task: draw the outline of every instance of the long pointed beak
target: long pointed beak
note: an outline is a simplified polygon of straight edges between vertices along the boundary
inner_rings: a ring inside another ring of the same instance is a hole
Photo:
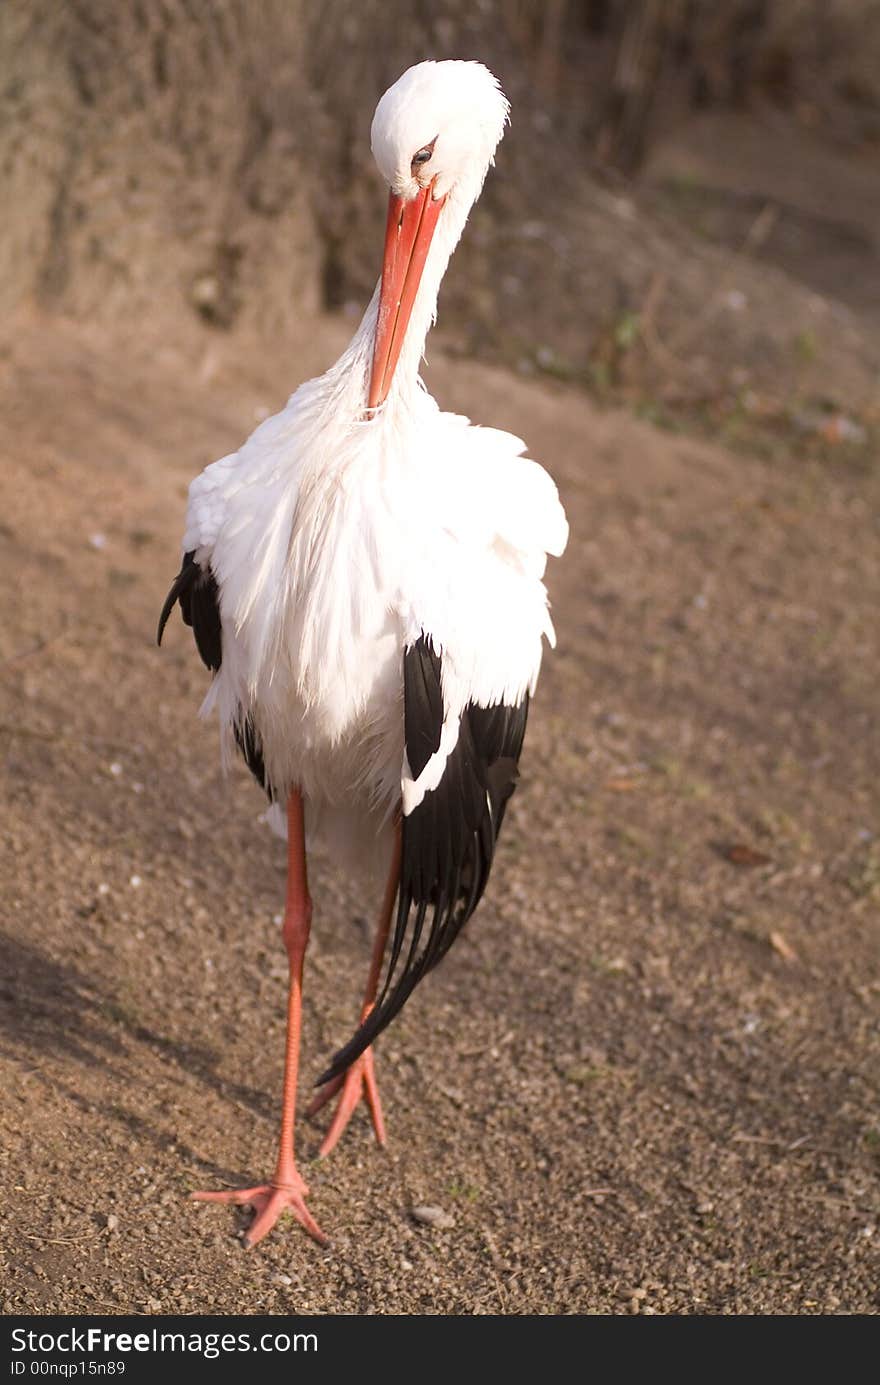
[[[380,296],[373,359],[368,398],[368,410],[374,410],[384,402],[390,389],[426,260],[444,198],[434,200],[431,184],[408,201],[392,192],[389,198]]]

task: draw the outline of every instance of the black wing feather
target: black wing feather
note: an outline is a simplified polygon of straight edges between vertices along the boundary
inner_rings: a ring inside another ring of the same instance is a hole
[[[440,782],[402,822],[402,859],[395,925],[384,987],[370,1015],[319,1080],[318,1086],[345,1070],[397,1014],[420,980],[444,957],[477,906],[487,884],[506,805],[515,788],[528,711],[528,693],[519,704],[482,708],[470,703],[462,713],[457,743],[449,756]],[[442,662],[424,635],[404,655],[404,724],[407,759],[413,776],[417,778],[440,743],[443,719]]]
[[[157,644],[161,646],[164,630],[175,603],[179,604],[184,623],[192,628],[198,652],[207,668],[216,673],[222,665],[222,629],[217,582],[211,568],[202,568],[195,560],[194,550],[184,554],[181,569],[173,583],[161,611],[157,633]],[[247,716],[233,727],[236,743],[250,771],[269,796],[273,797],[267,779],[261,744],[251,717]]]
[[[409,762],[413,778],[417,778],[431,757],[439,748],[442,730],[443,714],[441,683],[441,660],[431,646],[425,645],[424,654],[418,659],[404,658],[404,704],[405,738]]]
[[[210,568],[204,569],[195,561],[194,552],[185,553],[180,572],[174,581],[163,606],[157,632],[157,644],[161,646],[164,630],[175,602],[179,603],[184,623],[192,628],[199,654],[206,666],[215,673],[220,669],[222,661],[221,621],[216,580]]]
[[[261,742],[254,727],[252,719],[249,715],[241,722],[235,722],[233,729],[236,742],[248,768],[258,783],[265,791],[271,803],[275,801],[275,797],[267,778]]]

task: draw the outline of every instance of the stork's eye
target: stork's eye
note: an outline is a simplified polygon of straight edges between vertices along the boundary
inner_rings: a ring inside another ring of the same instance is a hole
[[[419,150],[413,157],[411,163],[411,173],[414,177],[419,167],[429,162],[433,154],[436,141],[436,137],[430,143]]]

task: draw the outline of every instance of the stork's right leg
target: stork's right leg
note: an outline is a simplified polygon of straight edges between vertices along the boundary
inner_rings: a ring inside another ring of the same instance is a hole
[[[338,1093],[339,1101],[320,1148],[320,1154],[323,1158],[332,1151],[348,1124],[359,1102],[365,1100],[372,1122],[377,1141],[383,1147],[386,1142],[385,1126],[375,1073],[372,1049],[368,1047],[345,1072],[330,1080],[318,1093],[308,1108],[307,1115],[313,1116]],[[401,830],[399,820],[395,827],[393,852],[381,911],[378,923],[361,1013],[361,1023],[365,1020],[375,1004],[400,876],[401,856]]]
[[[244,1239],[248,1247],[257,1244],[273,1227],[284,1210],[290,1210],[312,1236],[322,1244],[327,1241],[305,1204],[308,1190],[296,1167],[294,1156],[295,1109],[300,1039],[303,963],[309,935],[312,909],[307,882],[302,798],[298,792],[292,792],[288,804],[288,881],[283,936],[289,959],[289,988],[287,1034],[279,1148],[275,1173],[271,1182],[251,1188],[218,1192],[197,1192],[191,1195],[195,1200],[252,1205],[257,1213]]]

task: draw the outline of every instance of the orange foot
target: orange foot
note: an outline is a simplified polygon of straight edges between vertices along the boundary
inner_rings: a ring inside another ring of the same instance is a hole
[[[365,1098],[370,1113],[377,1141],[382,1147],[387,1141],[380,1099],[375,1074],[372,1050],[368,1047],[344,1073],[332,1079],[316,1096],[308,1109],[307,1115],[313,1116],[341,1090],[341,1096],[331,1123],[326,1133],[319,1152],[322,1157],[328,1155],[336,1145],[359,1102]]]
[[[305,1205],[308,1189],[303,1181],[297,1177],[297,1182],[271,1183],[251,1188],[218,1192],[196,1192],[191,1195],[193,1200],[241,1205],[246,1204],[254,1208],[256,1214],[244,1238],[245,1245],[250,1248],[263,1239],[275,1225],[283,1211],[289,1210],[319,1244],[326,1245],[327,1239]]]

